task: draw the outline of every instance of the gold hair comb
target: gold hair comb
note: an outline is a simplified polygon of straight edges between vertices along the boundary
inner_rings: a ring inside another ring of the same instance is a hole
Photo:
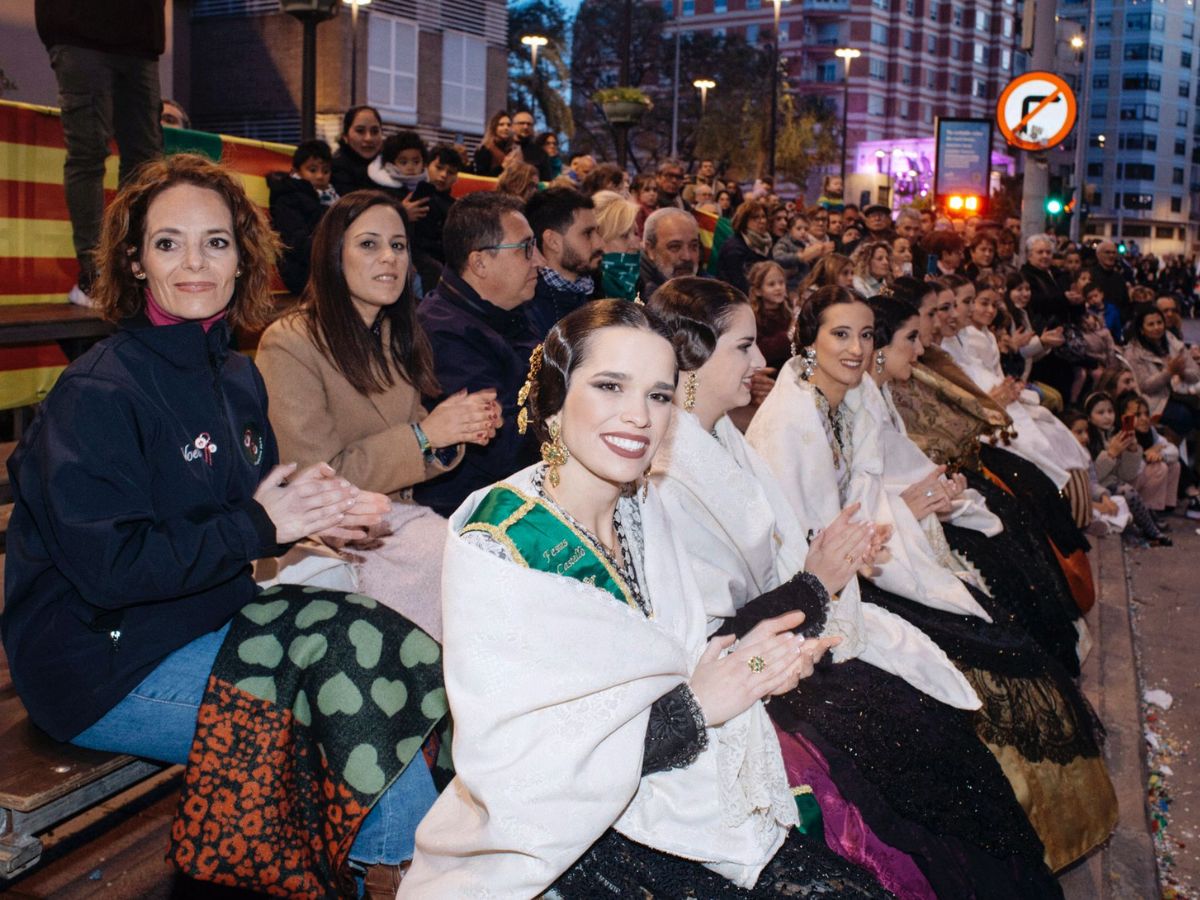
[[[531,353],[527,378],[519,392],[517,398],[519,410],[517,418],[517,425],[519,434],[524,435],[527,430],[529,422],[529,411],[527,403],[533,382],[540,372],[543,355],[544,344],[538,344]]]

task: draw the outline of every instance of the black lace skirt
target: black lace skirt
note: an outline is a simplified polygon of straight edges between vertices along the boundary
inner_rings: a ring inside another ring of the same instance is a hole
[[[751,889],[743,889],[698,864],[646,847],[610,829],[546,893],[547,900],[613,900],[669,900],[721,898],[858,898],[865,900],[880,900],[894,896],[876,883],[871,875],[833,854],[819,837],[809,837],[793,831]]]
[[[1043,848],[994,756],[976,736],[976,715],[939,703],[895,676],[855,659],[839,664],[824,663],[792,693],[772,699],[767,709],[779,729],[801,736],[820,751],[828,766],[830,779],[879,840],[912,858],[939,897],[1007,900],[1014,897],[1043,898],[1062,896],[1043,860]],[[745,606],[723,631],[743,634],[759,622],[795,607],[795,598],[768,594]]]
[[[1061,568],[1053,558],[1044,533],[1021,503],[991,482],[986,483],[990,489],[985,495],[989,509],[1001,519],[1005,530],[991,538],[977,531],[948,524],[943,526],[950,547],[977,569],[987,583],[990,593],[1003,611],[1005,624],[1018,624],[1073,677],[1080,672],[1077,649],[1078,633],[1076,626],[1080,613]],[[975,476],[978,481],[987,481],[980,476]]]
[[[997,475],[1024,504],[1064,558],[1079,550],[1088,551],[1091,545],[1075,523],[1068,501],[1061,496],[1051,480],[1034,464],[1010,451],[980,442],[980,459],[984,466]]]

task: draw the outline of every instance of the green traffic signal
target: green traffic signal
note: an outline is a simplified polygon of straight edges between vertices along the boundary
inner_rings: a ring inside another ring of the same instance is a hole
[[[1052,197],[1045,200],[1045,211],[1051,215],[1058,215],[1062,213],[1064,208],[1064,205],[1061,199]]]

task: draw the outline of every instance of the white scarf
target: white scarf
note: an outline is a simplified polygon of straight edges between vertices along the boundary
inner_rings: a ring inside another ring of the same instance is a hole
[[[1068,468],[1086,468],[1090,461],[1068,428],[1041,406],[1015,401],[1004,408],[1013,421],[1017,435],[1012,441],[1009,449],[1038,466],[1061,490],[1069,480]],[[990,391],[1003,380],[1002,374],[986,368],[972,351],[972,344],[995,339],[980,332],[977,337],[969,334],[973,327],[951,338],[943,339],[941,346],[974,382],[985,392]]]
[[[847,392],[842,403],[851,422],[850,483],[844,503],[861,502],[861,515],[868,520],[894,526],[884,559],[877,560],[872,580],[887,590],[935,609],[990,619],[960,580],[940,563],[925,533],[903,501],[894,502],[884,489],[879,426],[863,403],[861,385]],[[799,377],[800,358],[790,360],[748,428],[747,441],[765,457],[802,524],[814,530],[826,526],[837,515],[843,502],[838,493],[833,457],[815,395],[816,388]]]
[[[884,466],[883,478],[885,489],[899,502],[903,502],[899,495],[913,484],[925,478],[935,469],[935,465],[907,435],[906,427],[892,400],[890,386],[886,385],[880,390],[871,377],[863,378],[862,396],[864,407],[880,429],[879,442],[880,453]],[[975,489],[966,489],[954,503],[945,520],[952,524],[980,532],[990,537],[1003,533],[1003,523],[986,507],[986,500]]]
[[[399,891],[402,898],[532,897],[544,890],[611,826],[634,841],[702,863],[741,887],[751,887],[797,820],[776,737],[760,703],[720,727],[708,729],[708,746],[691,766],[640,777],[650,704],[689,677],[706,643],[705,617],[686,557],[669,531],[661,502],[653,488],[640,507],[645,538],[644,586],[655,616],[650,620],[604,591],[574,579],[519,566],[466,543],[457,535],[490,489],[473,493],[450,519],[443,575],[444,663],[446,687],[455,726],[453,752],[457,774],[417,829],[415,860]],[[530,468],[507,482],[523,493],[533,494]]]
[[[676,409],[670,429],[655,458],[651,473],[686,551],[698,584],[704,585],[704,606],[711,619],[728,618],[758,595],[780,585],[803,569],[808,550],[804,530],[769,467],[726,416],[715,427],[718,440],[705,433],[695,416]],[[960,708],[977,709],[981,704],[969,684],[941,649],[922,632],[899,617],[875,605],[861,601],[857,579],[852,579],[829,606],[824,634],[841,635],[844,641],[832,652],[837,663],[855,657],[891,673],[938,700]]]

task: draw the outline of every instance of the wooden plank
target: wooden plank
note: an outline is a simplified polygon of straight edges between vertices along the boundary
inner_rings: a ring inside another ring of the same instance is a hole
[[[48,304],[34,304],[0,305],[0,346],[105,336],[114,330],[114,326],[102,318],[96,310],[68,303]]]
[[[74,791],[134,761],[134,757],[88,750],[56,742],[33,725],[19,699],[13,686],[6,658],[0,651],[0,806],[21,812],[28,812]]]

